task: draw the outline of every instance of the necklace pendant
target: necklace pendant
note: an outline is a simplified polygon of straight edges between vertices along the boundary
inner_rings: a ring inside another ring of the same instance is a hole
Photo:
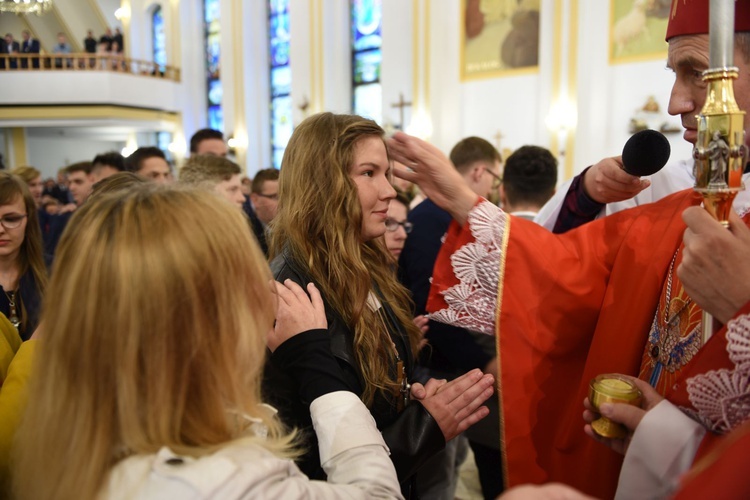
[[[652,359],[657,360],[659,359],[660,349],[658,345],[652,345],[652,346],[649,353]]]
[[[18,331],[21,323],[20,319],[17,315],[13,314],[8,318],[10,322],[16,329]]]

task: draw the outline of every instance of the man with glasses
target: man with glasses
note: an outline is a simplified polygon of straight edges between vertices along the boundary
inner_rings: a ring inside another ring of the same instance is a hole
[[[268,256],[268,246],[266,238],[266,234],[268,225],[276,215],[278,210],[279,171],[273,168],[268,168],[257,172],[252,182],[250,196],[246,201],[243,207],[251,221],[254,232],[264,253]]]
[[[399,272],[402,283],[411,291],[415,306],[415,315],[424,315],[434,264],[441,246],[441,241],[452,219],[450,215],[428,198],[416,206],[408,215],[408,220],[413,226],[399,259]],[[491,338],[451,326],[430,321],[426,337],[432,349],[425,350],[419,361],[430,377],[452,379],[475,368],[490,372],[496,368],[494,349]],[[501,155],[491,143],[478,137],[468,137],[458,142],[449,154],[452,163],[475,193],[485,198],[497,199],[501,181]],[[485,498],[495,498],[502,490],[502,479],[500,475],[499,433],[497,413],[497,395],[486,402],[492,414],[475,426],[470,443],[476,459]],[[461,462],[466,452],[466,441],[460,437],[447,444],[444,452],[437,455],[418,475],[417,488],[419,496],[427,498],[453,498],[456,482],[457,464]]]

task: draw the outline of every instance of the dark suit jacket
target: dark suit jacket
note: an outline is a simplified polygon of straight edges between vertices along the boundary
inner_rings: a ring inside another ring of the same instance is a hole
[[[243,205],[243,210],[247,215],[250,221],[252,229],[261,249],[267,258],[269,254],[268,244],[267,243],[265,229],[262,223],[258,218],[256,213],[255,213],[249,198],[247,196]]]
[[[92,37],[88,37],[84,39],[84,47],[86,52],[89,53],[96,53],[97,51],[97,40]]]
[[[40,42],[37,40],[32,38],[22,42],[21,47],[21,52],[25,54],[40,54]],[[29,61],[25,59],[21,59],[21,68],[29,68]],[[39,68],[39,59],[35,59],[31,61],[32,68]]]
[[[18,42],[14,40],[10,48],[4,39],[0,41],[0,54],[9,54],[15,52],[20,52],[20,46]],[[8,65],[7,67],[14,69],[18,67],[18,58],[11,58],[7,60]],[[6,59],[0,59],[0,69],[6,69]]]

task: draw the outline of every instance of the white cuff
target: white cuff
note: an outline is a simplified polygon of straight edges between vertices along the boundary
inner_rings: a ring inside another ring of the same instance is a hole
[[[347,391],[336,391],[316,398],[310,405],[310,411],[319,446],[320,456],[320,461],[323,466],[339,454],[353,448],[369,445],[379,445],[389,452],[370,412],[355,394]]]
[[[615,500],[663,498],[675,489],[682,474],[689,469],[706,430],[703,426],[686,415],[666,399],[647,412],[638,426],[629,445],[621,471]]]

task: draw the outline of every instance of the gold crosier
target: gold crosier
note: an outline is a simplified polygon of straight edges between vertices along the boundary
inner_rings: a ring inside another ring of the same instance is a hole
[[[733,65],[735,0],[710,0],[709,31],[710,44],[709,55],[709,69],[703,72],[703,79],[707,84],[707,98],[698,118],[698,137],[693,151],[695,183],[695,190],[703,196],[705,209],[727,228],[733,201],[738,192],[743,189],[742,176],[749,150],[745,144],[744,117],[746,112],[740,110],[734,95],[734,81],[739,77],[739,69]],[[704,344],[713,333],[713,318],[704,311],[702,321],[702,340]]]

